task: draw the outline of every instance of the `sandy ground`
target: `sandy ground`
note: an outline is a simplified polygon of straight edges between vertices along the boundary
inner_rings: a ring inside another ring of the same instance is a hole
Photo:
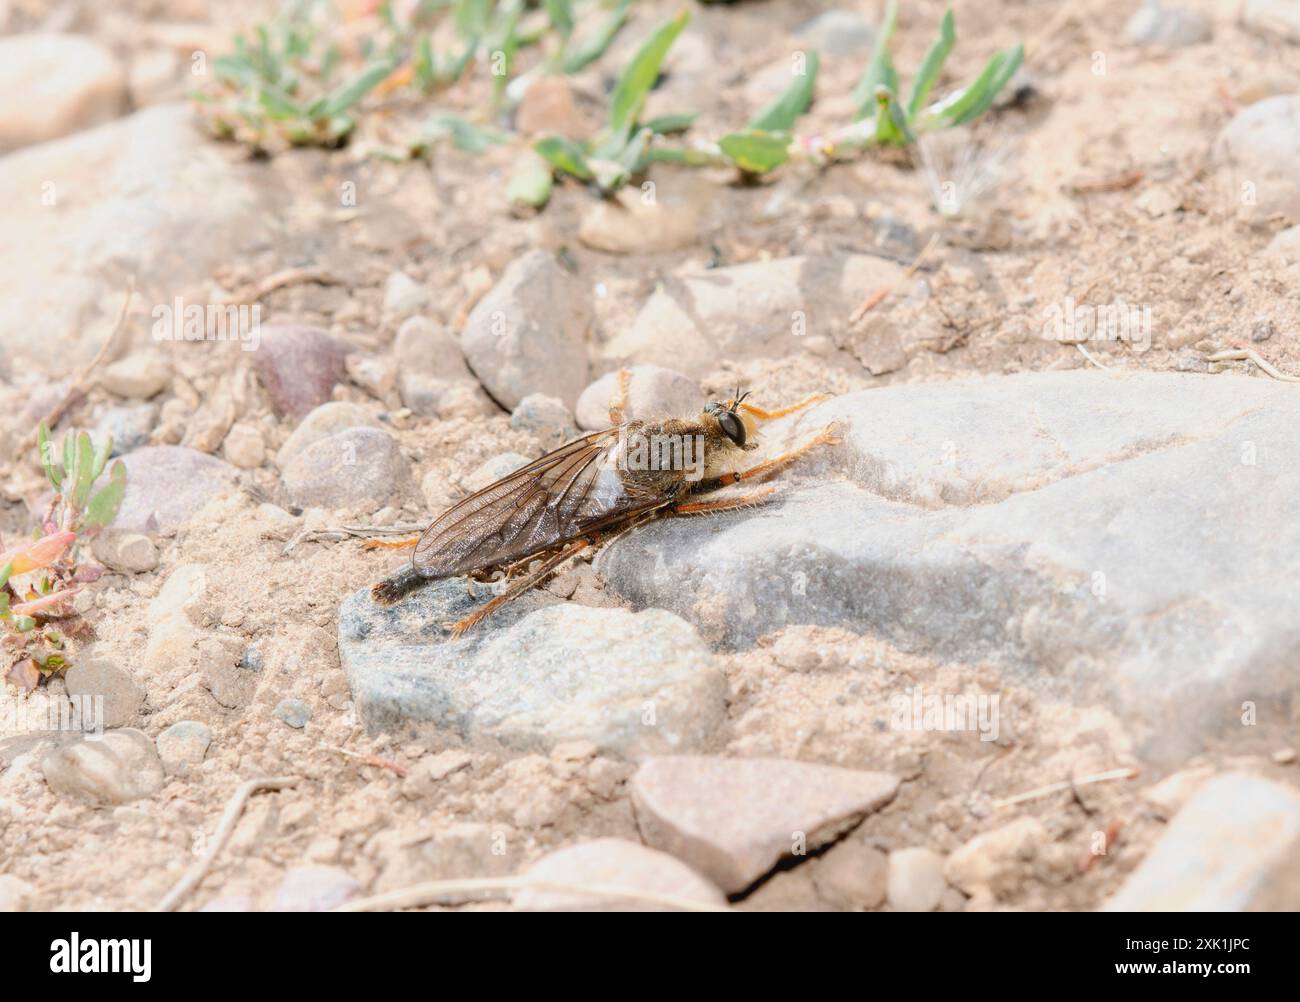
[[[1284,221],[1238,217],[1227,178],[1211,164],[1212,140],[1244,100],[1300,87],[1300,48],[1242,31],[1232,3],[1194,4],[1214,19],[1213,45],[1153,52],[1123,43],[1122,28],[1135,5],[1119,0],[1072,4],[1073,17],[1054,20],[1056,3],[959,3],[953,77],[970,77],[989,49],[1028,39],[1023,99],[980,131],[1003,154],[999,181],[968,216],[941,226],[920,168],[895,155],[873,155],[819,172],[793,168],[760,185],[738,185],[723,172],[681,177],[664,168],[658,183],[700,190],[701,237],[685,250],[617,257],[588,249],[576,237],[591,194],[564,183],[541,215],[516,219],[504,207],[511,148],[471,156],[441,149],[430,164],[395,164],[363,156],[367,146],[399,135],[413,112],[398,106],[367,118],[349,149],[294,152],[257,165],[268,187],[280,192],[283,229],[312,239],[269,241],[261,254],[226,263],[210,287],[225,290],[291,266],[321,267],[343,278],[344,286],[294,285],[264,298],[267,322],[317,323],[381,358],[395,333],[380,314],[384,279],[399,268],[432,291],[429,316],[454,327],[506,264],[530,247],[565,252],[582,282],[599,289],[592,338],[601,343],[629,323],[661,277],[713,263],[736,264],[796,253],[859,251],[910,261],[942,227],[944,236],[919,273],[930,295],[892,297],[871,322],[906,331],[922,346],[873,376],[869,337],[781,360],[733,357],[702,383],[720,396],[738,381],[773,401],[908,381],[1080,366],[1209,371],[1203,355],[1244,338],[1285,371],[1300,371],[1296,299],[1284,294],[1289,273],[1260,253]],[[353,713],[334,638],[338,602],[396,565],[392,554],[366,552],[358,539],[302,538],[300,531],[373,520],[375,511],[310,512],[276,519],[245,489],[216,500],[160,542],[160,566],[142,575],[110,574],[93,590],[98,652],[127,667],[148,692],[140,727],[153,737],[180,719],[204,721],[214,736],[205,762],[148,800],[106,810],[55,797],[32,762],[0,774],[2,870],[30,885],[28,908],[137,909],[155,904],[204,845],[234,788],[255,775],[296,775],[297,787],[255,798],[210,874],[182,907],[224,899],[261,908],[286,869],[308,862],[335,864],[376,893],[429,877],[512,874],[551,849],[597,835],[638,836],[624,785],[634,766],[581,748],[515,758],[468,749],[463,765],[434,782],[426,763],[446,749],[364,732]],[[998,807],[998,799],[1122,766],[1143,770],[1122,724],[1104,707],[1063,706],[1004,683],[985,666],[937,663],[843,631],[797,628],[767,636],[753,652],[722,657],[730,687],[726,753],[775,755],[896,772],[906,779],[898,797],[851,836],[885,851],[921,844],[943,853],[1018,816],[1037,818],[1051,844],[988,897],[945,899],[945,908],[1092,909],[1119,885],[1164,826],[1143,791],[1161,777],[1156,771]],[[224,708],[202,687],[145,664],[148,605],[175,566],[206,565],[205,615],[261,652],[266,665],[246,706]],[[790,30],[821,9],[814,3],[744,3],[695,10],[696,24],[719,41],[665,81],[680,103],[702,84],[713,98],[701,119],[703,130],[753,110],[762,72],[787,57]],[[426,491],[379,515],[380,522],[424,522],[482,462],[503,452],[539,453],[539,440],[497,416],[417,417],[349,382],[334,393],[384,415]],[[861,708],[902,683],[1002,693],[1002,736],[881,731]],[[1071,296],[1081,302],[1151,304],[1154,324],[1150,351],[1119,343],[1076,348],[1041,338],[1045,306]],[[128,60],[146,50],[153,4],[129,3],[110,13],[81,11],[71,28],[101,37]],[[777,873],[740,902],[742,908],[835,908],[816,884],[821,858]],[[1269,758],[1295,738],[1282,731],[1211,749],[1180,767],[1240,765],[1295,784],[1294,769]],[[225,392],[236,378],[226,357],[197,346],[176,346],[176,373],[200,400]],[[2,518],[6,536],[21,531],[43,492],[38,469],[28,459],[7,468]],[[845,59],[825,67],[809,129],[838,121],[858,69]],[[908,6],[895,43],[899,66],[916,65],[943,5],[925,0]],[[256,426],[271,457],[292,430],[254,385],[242,421]],[[228,5],[189,3],[187,16],[228,29],[241,19]],[[286,696],[306,700],[314,716],[298,731],[271,713]],[[625,49],[673,5],[646,3],[614,51]],[[271,461],[244,474],[246,488],[275,497],[279,475]],[[349,178],[366,194],[365,211],[340,212],[335,192]],[[74,417],[87,425],[114,399],[95,388]],[[444,106],[471,108],[483,97],[472,84],[444,95]],[[602,71],[577,81],[583,107],[597,99]],[[583,565],[578,600],[608,601]],[[1088,852],[1097,831],[1117,835],[1106,857]]]

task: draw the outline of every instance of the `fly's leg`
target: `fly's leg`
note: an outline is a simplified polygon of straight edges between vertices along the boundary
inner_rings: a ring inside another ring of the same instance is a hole
[[[734,509],[749,507],[760,503],[776,492],[776,488],[770,487],[739,497],[687,503],[676,505],[670,511],[675,515],[690,515],[712,513]]]
[[[763,477],[771,474],[791,464],[819,447],[839,444],[841,440],[834,434],[834,425],[828,425],[819,433],[803,445],[743,471],[724,474],[718,477],[696,482],[691,489],[692,494],[706,493],[744,481]]]
[[[616,379],[617,387],[609,405],[609,416],[611,424],[615,426],[624,424],[629,399],[631,371],[625,367],[619,369]]]
[[[816,393],[797,403],[786,407],[773,410],[766,410],[755,405],[743,402],[739,405],[741,409],[761,421],[768,421],[795,413],[812,405],[831,398],[826,394]]]
[[[404,549],[416,547],[421,536],[415,536],[408,539],[394,540],[369,539],[363,541],[362,547],[366,550],[395,549]]]
[[[481,607],[463,618],[447,625],[454,639],[459,637],[505,604],[540,584],[544,579],[563,563],[593,544],[592,539],[580,539],[549,558],[534,572],[517,580],[504,591]]]

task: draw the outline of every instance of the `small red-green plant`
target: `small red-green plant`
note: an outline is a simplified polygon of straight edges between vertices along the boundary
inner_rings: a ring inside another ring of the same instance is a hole
[[[96,447],[87,432],[67,433],[57,457],[43,423],[38,431],[38,446],[45,474],[55,492],[32,539],[8,548],[0,543],[0,635],[8,663],[6,679],[29,691],[69,666],[67,641],[93,639],[92,626],[72,608],[72,600],[81,586],[98,578],[103,568],[85,559],[84,548],[90,537],[113,521],[121,505],[126,487],[126,469],[120,459],[109,468],[106,482],[95,489],[112,451],[111,437]]]

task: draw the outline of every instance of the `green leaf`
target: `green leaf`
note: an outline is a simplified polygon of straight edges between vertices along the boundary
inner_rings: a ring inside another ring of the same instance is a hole
[[[36,621],[33,617],[24,615],[15,617],[13,621],[15,628],[20,632],[29,632],[34,629],[36,625]]]
[[[685,131],[694,123],[699,113],[679,113],[660,116],[645,122],[644,126],[657,135],[666,135]]]
[[[724,154],[741,169],[753,173],[766,173],[788,160],[791,135],[785,132],[769,132],[758,130],[747,130],[729,134],[720,140],[719,145]]]
[[[897,93],[897,73],[892,63],[889,49],[896,24],[898,8],[897,0],[888,0],[882,26],[866,72],[855,88],[852,95],[857,111],[857,120],[867,117],[874,109],[877,86],[884,86]]]
[[[532,151],[525,151],[516,164],[507,189],[507,198],[511,205],[540,209],[548,202],[553,188],[553,171],[550,163]]]
[[[291,119],[301,117],[303,113],[301,106],[278,88],[269,84],[263,84],[258,90],[258,100],[259,104],[269,117],[276,120]]]
[[[588,39],[575,46],[570,53],[567,43],[561,54],[560,67],[565,74],[577,73],[602,56],[626,21],[630,8],[631,0],[620,0],[618,7]]]
[[[100,476],[104,469],[112,451],[113,441],[111,434],[106,434],[104,439],[95,451],[92,469],[92,482]]]
[[[481,37],[487,30],[492,8],[492,0],[460,0],[457,4],[454,19],[457,32],[464,38],[475,37]]]
[[[566,41],[572,33],[574,26],[573,10],[569,0],[544,0],[544,8],[551,23]]]
[[[448,112],[440,112],[432,116],[423,124],[422,131],[426,138],[432,141],[449,137],[455,147],[468,153],[481,153],[490,146],[504,142],[508,137],[497,130],[476,125],[461,117]]]
[[[660,67],[669,49],[689,18],[689,13],[685,11],[658,27],[637,52],[620,77],[612,95],[609,125],[612,133],[628,136],[649,92],[658,78]]]
[[[903,113],[896,93],[883,85],[877,88],[876,96],[877,108],[875,124],[875,141],[880,144],[892,144],[903,145],[915,139]]]
[[[811,101],[820,63],[817,51],[808,52],[804,73],[796,76],[779,97],[770,105],[749,121],[746,129],[771,132],[790,130],[798,117],[806,111]]]
[[[42,421],[38,428],[37,442],[39,455],[48,480],[55,491],[59,491],[63,478],[63,471],[53,463],[53,449],[49,440],[49,429]]]
[[[474,56],[479,46],[479,38],[475,36],[467,41],[465,49],[448,67],[446,75],[449,82],[454,82],[460,79],[469,63]]]
[[[585,153],[581,147],[570,139],[554,135],[538,141],[532,148],[556,169],[567,173],[584,181],[591,181],[594,175],[587,162]]]
[[[7,583],[9,578],[12,574],[14,565],[12,559],[0,569],[0,589]],[[7,594],[5,594],[6,600],[7,598]]]
[[[126,469],[122,460],[117,460],[110,469],[108,483],[91,498],[81,522],[81,529],[88,530],[103,528],[111,523],[119,511],[126,488]]]
[[[0,619],[8,619],[10,615],[9,606],[9,594],[5,591],[0,591]]]
[[[349,82],[342,85],[331,93],[315,119],[330,119],[340,115],[359,102],[376,86],[392,73],[393,67],[391,61],[384,59],[370,64]]]
[[[657,162],[665,162],[682,164],[690,166],[713,166],[725,162],[724,158],[704,150],[692,148],[656,145],[647,150],[645,157],[646,163]]]
[[[978,78],[968,87],[956,92],[928,109],[925,115],[925,122],[929,124],[960,125],[973,120],[982,114],[989,108],[999,92],[1012,78],[1023,60],[1023,44],[1019,44],[1009,52],[999,52],[992,57]]]
[[[437,78],[431,40],[431,36],[427,34],[418,39],[413,65],[413,75],[418,86],[425,91],[431,90],[437,84]]]
[[[628,174],[635,173],[644,166],[643,157],[653,133],[649,128],[641,128],[621,153],[617,160],[626,170]]]
[[[75,437],[71,432],[64,435],[63,444],[63,460],[64,480],[74,478],[76,469],[75,448]]]
[[[955,24],[953,12],[950,8],[945,14],[941,23],[939,36],[928,49],[913,85],[912,93],[908,105],[908,119],[914,121],[920,112],[955,42]]]
[[[76,447],[76,479],[72,502],[76,510],[83,510],[94,482],[93,469],[95,460],[95,451],[93,443],[88,433],[82,431],[77,434]]]

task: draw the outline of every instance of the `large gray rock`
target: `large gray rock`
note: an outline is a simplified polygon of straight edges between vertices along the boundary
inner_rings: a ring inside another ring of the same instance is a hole
[[[1228,774],[1209,781],[1175,817],[1148,855],[1105,906],[1107,911],[1295,911],[1300,908],[1300,794],[1285,786],[1245,774]]]
[[[510,411],[527,395],[538,392],[559,398],[571,408],[587,384],[589,369],[585,336],[590,322],[590,305],[578,283],[565,273],[548,253],[537,249],[512,262],[492,289],[478,303],[468,317],[460,338],[465,360],[491,397]]]
[[[450,640],[441,625],[466,614],[487,598],[470,599],[464,579],[433,583],[388,608],[372,603],[368,589],[351,595],[340,608],[339,652],[358,710],[370,728],[395,732],[449,730],[470,741],[524,750],[548,749],[564,741],[589,740],[605,751],[631,756],[696,749],[709,745],[725,718],[726,682],[693,628],[662,609],[640,613],[556,603],[554,596],[537,592],[525,595],[458,640]]]
[[[214,266],[234,260],[245,243],[263,236],[261,205],[251,180],[254,168],[233,163],[195,128],[187,105],[163,105],[60,140],[24,149],[0,159],[0,189],[13,194],[5,207],[4,238],[0,243],[0,344],[41,370],[67,373],[88,362],[100,346],[120,307],[129,274],[137,277],[137,307],[154,303],[169,305],[191,285],[208,280]],[[239,353],[236,345],[212,345],[218,349]]]
[[[779,498],[739,513],[655,523],[614,542],[596,562],[611,588],[637,607],[665,607],[695,624],[711,643],[736,650],[787,624],[835,625],[882,636],[903,648],[942,658],[995,661],[1019,678],[1077,699],[1114,705],[1149,724],[1167,752],[1193,744],[1206,727],[1238,722],[1242,700],[1268,701],[1292,690],[1300,568],[1300,521],[1281,517],[1300,495],[1300,399],[1283,383],[1223,375],[1105,374],[1082,370],[866,391],[827,402],[771,427],[768,452],[776,452],[837,421],[843,444],[823,449],[786,475]],[[832,477],[815,484],[787,482],[811,469]]]

